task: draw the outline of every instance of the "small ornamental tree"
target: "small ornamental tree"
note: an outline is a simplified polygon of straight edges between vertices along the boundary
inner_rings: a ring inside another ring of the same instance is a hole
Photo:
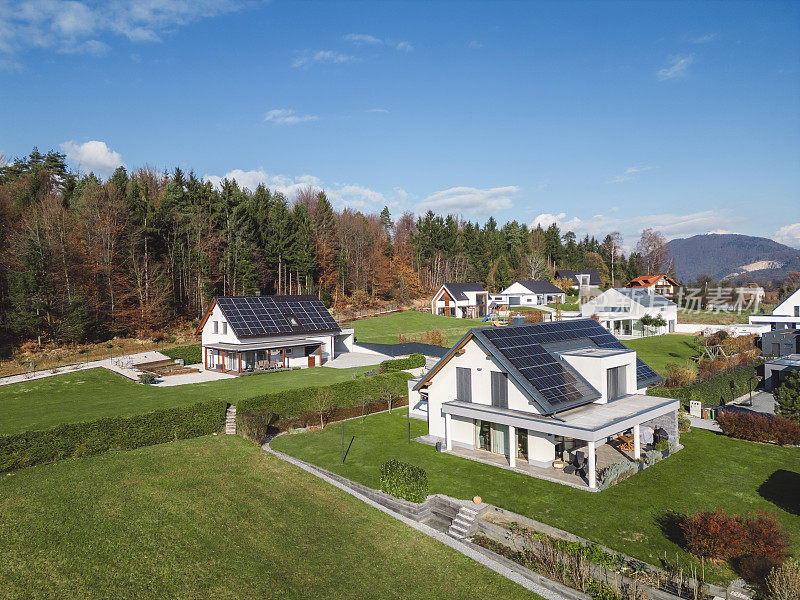
[[[777,412],[782,416],[800,423],[800,370],[789,375],[784,381],[773,393],[775,399],[777,404]]]

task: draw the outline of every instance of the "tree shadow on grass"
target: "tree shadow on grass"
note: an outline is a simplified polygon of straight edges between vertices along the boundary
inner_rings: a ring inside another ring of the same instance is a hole
[[[779,469],[772,473],[769,477],[757,490],[760,496],[780,508],[794,515],[800,515],[800,495],[797,490],[800,490],[800,474],[783,469]]]
[[[685,539],[682,526],[686,518],[685,516],[675,511],[667,511],[655,517],[655,522],[667,539],[681,547],[685,547]]]

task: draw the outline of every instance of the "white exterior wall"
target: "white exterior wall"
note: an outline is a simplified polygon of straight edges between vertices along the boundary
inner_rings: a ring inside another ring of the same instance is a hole
[[[441,408],[442,404],[456,399],[456,367],[471,368],[472,392],[472,402],[476,404],[491,405],[491,371],[504,372],[494,358],[489,358],[473,339],[463,347],[464,354],[454,356],[436,373],[427,389],[428,395],[428,410],[429,434],[444,438],[445,431],[444,418]],[[528,399],[512,378],[508,379],[508,408],[538,414],[542,413],[538,407]],[[469,433],[459,430],[460,437],[453,437],[454,442],[461,444],[474,444],[474,432],[471,428]]]
[[[769,325],[771,330],[782,329],[791,329],[800,328],[800,288],[793,293],[773,310],[772,315],[753,315],[749,317],[749,324]]]
[[[556,457],[554,436],[547,434],[529,431],[528,434],[528,462],[537,466],[545,467],[550,466]]]
[[[233,332],[233,330],[227,322],[219,306],[215,303],[211,314],[204,324],[201,334],[201,338],[202,346],[218,343],[240,344],[241,342]],[[218,323],[218,334],[213,333],[214,329],[213,325],[215,321]],[[222,334],[224,322],[227,327],[227,334]]]
[[[800,289],[798,289],[774,309],[772,314],[778,316],[787,316],[791,317],[795,316],[799,316],[800,310]]]
[[[601,404],[608,402],[607,370],[616,367],[625,367],[625,394],[642,393],[647,391],[637,389],[636,366],[636,352],[632,351],[605,357],[595,357],[566,354],[562,354],[562,358],[584,377],[586,381],[601,393],[601,398],[594,402]]]
[[[439,315],[439,308],[455,308],[455,313],[453,316],[456,318],[462,318],[461,309],[462,307],[466,307],[470,305],[470,301],[458,301],[451,296],[450,299],[449,305],[445,305],[444,296],[445,291],[443,286],[432,299],[432,314]]]

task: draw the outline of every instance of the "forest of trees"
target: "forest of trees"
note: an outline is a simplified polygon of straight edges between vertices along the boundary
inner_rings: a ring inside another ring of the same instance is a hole
[[[218,189],[189,172],[160,173],[144,168],[128,174],[122,166],[107,180],[71,172],[62,153],[34,151],[0,167],[0,338],[8,342],[25,340],[77,342],[152,331],[171,323],[197,319],[214,295],[264,293],[316,293],[327,305],[365,304],[382,299],[405,303],[448,281],[477,281],[496,291],[519,279],[551,279],[554,268],[597,268],[606,284],[623,285],[630,277],[664,268],[663,236],[646,231],[636,252],[623,255],[619,233],[608,234],[602,241],[561,232],[557,226],[531,229],[514,221],[499,227],[492,217],[484,225],[429,213],[417,219],[411,212],[393,217],[386,208],[379,214],[366,214],[347,208],[335,211],[323,191],[307,188],[291,199],[262,187],[250,191],[224,180]]]

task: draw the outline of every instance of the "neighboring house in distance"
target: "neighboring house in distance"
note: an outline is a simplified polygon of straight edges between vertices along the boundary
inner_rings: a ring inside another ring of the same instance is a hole
[[[788,375],[799,370],[800,370],[800,354],[796,353],[786,355],[782,357],[770,360],[764,364],[764,388],[766,392],[771,392],[781,385]]]
[[[435,315],[451,316],[458,318],[482,318],[487,315],[488,307],[488,294],[481,284],[475,283],[444,283],[433,297],[431,304],[431,312]]]
[[[599,293],[599,289],[602,284],[601,278],[596,269],[585,269],[577,272],[565,269],[559,269],[555,271],[555,279],[567,279],[573,282],[572,288],[580,291],[582,296],[594,296]]]
[[[196,332],[201,335],[204,369],[229,373],[239,373],[253,370],[319,366],[339,353],[350,351],[353,341],[353,330],[342,330],[319,299],[311,295],[286,295],[282,296],[229,296],[215,297],[208,308]]]
[[[749,318],[749,324],[770,324],[771,330],[784,329],[800,329],[800,289],[798,289],[781,303],[773,310],[771,315],[751,315]]]
[[[555,302],[560,298],[560,302],[564,303],[566,298],[565,292],[551,283],[546,281],[529,280],[527,281],[517,281],[504,290],[499,294],[503,302],[509,306],[544,305]]]
[[[677,323],[677,305],[673,302],[650,289],[624,288],[610,288],[595,298],[581,305],[581,316],[586,317],[597,316],[601,325],[613,334],[626,336],[659,334],[675,332]],[[667,324],[663,327],[657,328],[650,327],[645,329],[640,320],[645,314],[654,317],[661,316]]]
[[[557,469],[556,459],[569,459],[579,450],[589,459],[585,484],[596,489],[596,450],[618,434],[632,429],[632,460],[640,457],[642,426],[664,428],[671,441],[678,442],[678,400],[646,395],[646,387],[660,382],[660,377],[593,319],[572,320],[492,328],[473,328],[412,388],[421,396],[412,400],[414,405],[427,404],[420,412],[428,420],[429,441],[441,440],[446,450],[475,460],[517,468],[531,474],[546,477]],[[618,450],[606,447],[610,460],[620,462]]]
[[[668,298],[672,298],[678,293],[679,285],[673,278],[663,274],[657,275],[647,275],[636,277],[625,286],[632,289],[643,288],[648,288],[661,295]]]
[[[771,331],[763,333],[758,341],[763,356],[769,356],[774,358],[778,358],[792,354],[800,354],[800,330],[782,329]]]

